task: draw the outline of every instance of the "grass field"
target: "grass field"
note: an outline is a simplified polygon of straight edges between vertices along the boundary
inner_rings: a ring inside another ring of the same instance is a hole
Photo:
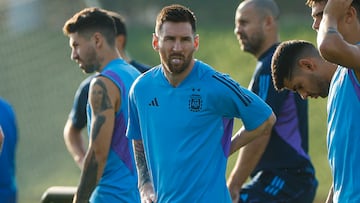
[[[77,184],[80,173],[66,150],[62,136],[62,130],[72,103],[74,92],[81,80],[85,77],[74,62],[69,61],[70,51],[67,38],[63,36],[60,30],[43,30],[39,32],[27,33],[23,35],[16,35],[12,33],[0,34],[0,43],[2,47],[0,51],[0,56],[2,64],[0,78],[0,95],[10,101],[14,106],[17,113],[20,133],[20,137],[17,154],[17,174],[19,189],[19,203],[35,203],[39,202],[41,195],[48,187],[56,185],[72,186]],[[195,54],[197,58],[210,64],[220,71],[228,73],[244,86],[248,85],[256,61],[251,55],[241,52],[233,33],[233,26],[224,26],[215,28],[200,28],[200,50]],[[326,155],[325,137],[326,133],[326,99],[310,100],[310,154],[315,165],[319,182],[319,186],[315,202],[324,202],[331,180]],[[129,33],[128,50],[132,57],[150,65],[157,65],[159,56],[151,49],[151,40],[152,28],[130,28]],[[288,19],[282,23],[281,40],[294,39],[303,39],[315,42],[315,33],[310,29],[310,25],[302,24],[303,19]],[[234,164],[235,155],[229,158],[229,169]],[[237,120],[235,128],[239,128],[241,124]],[[307,18],[305,22],[311,22]]]

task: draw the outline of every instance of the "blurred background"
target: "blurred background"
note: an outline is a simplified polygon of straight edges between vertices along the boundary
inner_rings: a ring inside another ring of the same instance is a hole
[[[219,71],[228,73],[242,85],[247,86],[250,80],[256,61],[251,55],[241,52],[233,32],[234,24],[234,14],[239,1],[235,0],[218,1],[214,0],[200,1],[180,0],[176,1],[152,0],[78,0],[0,0],[0,95],[12,104],[17,114],[19,133],[19,140],[17,152],[17,175],[20,203],[31,203],[40,202],[41,195],[49,186],[76,186],[79,180],[80,172],[67,151],[63,139],[63,128],[72,104],[75,91],[82,80],[86,77],[74,62],[70,60],[70,50],[67,37],[62,34],[62,27],[65,21],[78,11],[86,7],[95,6],[118,12],[125,17],[128,30],[128,37],[127,50],[129,56],[143,63],[153,66],[159,63],[158,54],[151,48],[151,39],[156,15],[163,6],[175,3],[183,4],[195,12],[198,20],[198,32],[200,36],[200,50],[195,54],[197,58],[211,64]],[[326,99],[310,100],[310,153],[317,169],[317,175],[320,183],[316,202],[323,202],[330,184],[331,179],[326,158]],[[277,0],[281,13],[281,40],[294,39],[303,39],[315,42],[316,33],[311,28],[310,9],[305,5],[305,1],[297,1]],[[233,166],[234,157],[230,157],[229,168]],[[241,123],[237,121],[236,128],[240,127]]]

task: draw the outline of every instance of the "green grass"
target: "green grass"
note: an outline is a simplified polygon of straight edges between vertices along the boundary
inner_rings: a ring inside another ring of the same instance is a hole
[[[17,113],[20,133],[20,137],[17,154],[17,176],[19,187],[19,203],[34,203],[39,201],[42,194],[48,187],[56,185],[72,186],[78,183],[80,172],[68,153],[63,142],[62,131],[69,111],[71,107],[74,92],[80,82],[85,77],[74,62],[70,61],[70,50],[68,46],[68,39],[62,35],[61,31],[42,30],[41,32],[27,33],[23,35],[15,35],[11,33],[0,33],[0,43],[2,47],[0,54],[2,64],[0,78],[0,95],[10,101],[14,106]],[[195,57],[215,67],[219,71],[228,73],[242,85],[247,86],[251,77],[256,61],[254,57],[240,51],[238,44],[233,34],[233,27],[224,25],[210,28],[200,28],[200,47]],[[310,154],[315,165],[319,182],[319,187],[315,202],[324,202],[331,180],[326,154],[325,138],[326,134],[326,100],[320,99],[318,100],[310,100]],[[151,47],[152,28],[129,28],[128,50],[132,57],[150,65],[155,65],[159,63],[158,55]],[[281,39],[303,39],[315,42],[315,33],[310,29],[310,25],[299,24],[297,20],[288,20],[282,23]],[[229,158],[229,169],[234,164],[235,155]],[[241,123],[237,120],[235,127],[239,128]]]

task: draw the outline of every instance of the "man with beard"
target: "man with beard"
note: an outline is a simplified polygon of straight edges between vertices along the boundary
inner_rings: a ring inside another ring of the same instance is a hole
[[[128,118],[128,91],[132,83],[140,73],[132,65],[128,64],[125,60],[121,59],[115,43],[116,31],[114,20],[106,11],[96,8],[87,8],[77,13],[66,22],[63,28],[64,34],[69,37],[69,44],[71,48],[71,59],[75,61],[85,73],[97,73],[90,83],[87,113],[89,120],[88,124],[89,144],[84,160],[80,181],[73,202],[94,202],[98,203],[113,202],[140,202],[139,192],[137,186],[137,176],[131,142],[125,135]]]
[[[199,37],[196,33],[196,18],[192,11],[182,5],[171,5],[163,8],[157,16],[155,30],[152,42],[153,48],[159,53],[161,64],[148,71],[137,79],[131,88],[129,95],[129,120],[127,136],[134,140],[135,157],[139,176],[139,185],[142,201],[147,202],[156,201],[160,203],[169,202],[215,202],[230,203],[231,199],[226,184],[225,175],[228,155],[232,153],[242,146],[261,136],[269,136],[270,131],[276,119],[268,105],[252,92],[242,87],[227,75],[219,73],[205,63],[194,58],[194,54],[199,46]],[[239,130],[231,140],[234,117],[241,119],[245,127]]]
[[[82,169],[84,159],[86,151],[85,142],[83,138],[82,132],[85,128],[87,124],[86,107],[88,98],[88,94],[90,82],[95,75],[91,75],[82,81],[77,90],[74,99],[72,108],[67,121],[64,127],[63,133],[64,137],[64,141],[68,150],[72,156],[77,165]],[[116,46],[121,58],[125,60],[132,65],[141,72],[147,71],[150,67],[146,65],[132,59],[126,54],[127,31],[124,18],[120,14],[111,11],[107,11],[110,16],[114,19],[116,30]]]
[[[360,86],[359,80],[354,72],[355,69],[349,69],[330,62],[324,59],[314,45],[309,42],[297,40],[292,40],[281,43],[274,53],[272,64],[272,71],[275,87],[280,91],[287,89],[298,92],[303,98],[312,97],[316,98],[321,97],[323,98],[328,97],[328,136],[327,140],[329,149],[329,161],[331,168],[335,163],[337,168],[332,168],[333,177],[333,184],[330,189],[328,197],[326,202],[330,203],[335,202],[359,202],[360,198],[359,191],[359,183],[354,181],[359,174],[359,170],[354,170],[354,165],[359,163],[359,155],[358,151],[359,135],[358,114],[360,111]],[[331,143],[334,139],[341,145],[335,150]],[[331,153],[341,156],[334,158],[344,160],[339,163],[333,160]],[[344,100],[344,104],[335,100]],[[341,171],[341,173],[335,173],[334,171]],[[337,176],[342,177],[340,181]]]
[[[274,52],[279,43],[278,25],[277,22],[279,15],[279,8],[273,0],[247,0],[240,3],[236,11],[235,20],[235,34],[240,44],[242,50],[251,54],[257,58],[257,64],[250,84],[249,89],[261,97],[267,104],[271,106],[277,118],[277,121],[272,129],[270,137],[262,137],[247,145],[240,149],[237,161],[228,179],[228,185],[233,201],[245,203],[250,202],[268,202],[311,203],[314,199],[318,183],[315,177],[315,172],[308,153],[308,105],[306,100],[304,100],[297,94],[288,90],[278,93],[274,87],[271,76],[271,60]],[[250,175],[250,182],[245,183]]]

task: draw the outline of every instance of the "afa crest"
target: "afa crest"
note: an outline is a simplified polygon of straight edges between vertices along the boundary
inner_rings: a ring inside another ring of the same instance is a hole
[[[190,96],[189,103],[189,110],[193,112],[197,112],[201,111],[202,107],[202,100],[201,95],[194,94]]]

